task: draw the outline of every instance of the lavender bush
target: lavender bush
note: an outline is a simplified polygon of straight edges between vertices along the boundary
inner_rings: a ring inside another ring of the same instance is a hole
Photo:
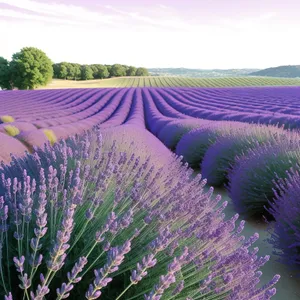
[[[0,132],[0,150],[1,148],[0,155],[0,161],[3,161],[8,164],[11,160],[10,152],[16,155],[23,155],[27,149],[22,143],[13,137],[10,136],[6,134]]]
[[[51,147],[48,143],[43,150],[37,148],[35,153],[18,159],[14,157],[10,166],[2,165],[1,183],[6,192],[0,199],[1,232],[0,239],[1,253],[0,273],[1,293],[7,299],[98,299],[156,299],[270,299],[276,292],[274,286],[279,278],[278,274],[266,285],[259,287],[260,268],[270,257],[257,257],[258,248],[251,249],[252,244],[258,239],[258,233],[246,240],[240,234],[244,226],[244,220],[236,227],[237,215],[226,221],[223,211],[227,203],[221,203],[221,197],[212,198],[212,188],[205,194],[202,187],[206,184],[199,175],[195,179],[191,176],[193,171],[180,163],[180,159],[174,157],[172,173],[163,172],[151,165],[151,159],[141,160],[138,156],[138,147],[133,145],[124,152],[118,152],[115,142],[108,151],[101,147],[103,143],[99,132],[89,132],[84,135],[63,140]]]
[[[206,152],[211,145],[215,143],[218,137],[226,135],[231,134],[235,131],[248,125],[238,122],[216,121],[214,122],[210,122],[205,126],[198,128],[192,130],[184,135],[183,136],[177,145],[176,150],[176,155],[182,155],[185,161],[189,163],[190,167],[199,168],[202,161]]]
[[[193,129],[198,128],[202,126],[206,126],[210,122],[205,120],[192,118],[190,119],[186,119],[176,120],[171,122],[167,124],[160,130],[158,134],[158,138],[171,150],[175,150],[178,143],[182,137],[183,135],[187,133]]]
[[[299,166],[298,166],[287,173],[287,179],[276,181],[276,189],[274,190],[275,196],[274,201],[271,202],[269,211],[275,218],[274,230],[271,230],[271,237],[270,241],[276,250],[276,252],[279,256],[279,260],[297,271],[300,276],[300,181]]]
[[[280,143],[287,133],[283,129],[276,127],[257,125],[248,125],[244,130],[233,131],[232,133],[226,136],[222,136],[212,145],[208,149],[203,159],[201,166],[201,172],[204,178],[206,178],[209,185],[220,186],[228,181],[227,175],[229,170],[234,164],[236,156],[240,156],[247,153],[250,149],[254,149],[263,144],[270,143],[273,145]]]
[[[233,202],[237,212],[252,217],[259,217],[263,216],[270,217],[264,207],[269,207],[269,201],[272,201],[274,197],[274,187],[275,189],[274,179],[279,178],[286,178],[286,170],[294,166],[300,161],[299,138],[297,134],[292,135],[282,139],[277,145],[267,144],[249,151],[246,155],[237,158],[229,172],[229,182],[228,186],[229,194]]]

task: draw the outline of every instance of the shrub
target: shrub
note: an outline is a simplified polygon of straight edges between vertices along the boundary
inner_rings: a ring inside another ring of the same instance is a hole
[[[276,188],[274,191],[275,195],[274,200],[270,204],[269,212],[273,215],[275,219],[274,230],[271,231],[271,237],[270,241],[276,250],[281,262],[286,264],[290,267],[297,270],[300,276],[300,181],[299,166],[288,173],[287,178],[276,182]]]
[[[14,122],[15,121],[13,117],[8,115],[5,115],[0,117],[0,121],[3,123],[7,123]]]
[[[278,274],[263,288],[256,287],[261,274],[258,270],[268,260],[268,256],[259,259],[256,254],[259,249],[248,249],[259,237],[255,233],[247,242],[240,236],[244,221],[235,229],[237,215],[225,221],[223,211],[227,203],[220,204],[220,197],[211,198],[212,190],[203,193],[204,181],[199,177],[191,178],[192,170],[179,165],[178,159],[173,162],[178,166],[177,173],[166,174],[151,165],[151,159],[141,161],[134,153],[140,151],[133,146],[125,152],[117,152],[115,144],[107,151],[101,148],[102,141],[99,133],[87,133],[83,136],[60,141],[53,146],[46,145],[44,151],[37,149],[34,155],[27,154],[24,158],[15,160],[10,167],[3,167],[2,183],[6,188],[5,196],[0,199],[0,210],[2,219],[0,281],[3,286],[0,292],[7,295],[7,299],[21,299],[24,293],[26,299],[63,299],[69,296],[73,299],[98,299],[140,299],[144,294],[146,299],[203,299],[208,297],[238,299],[270,299],[276,292],[274,286],[279,278]],[[20,179],[4,176],[26,166],[31,166],[22,173]]]
[[[7,126],[13,126],[17,128],[20,132],[22,131],[26,131],[33,130],[37,129],[34,125],[30,123],[17,121],[18,122],[11,122],[9,125],[5,123],[1,124],[0,125],[0,132],[6,133],[5,132],[6,125]]]
[[[20,155],[24,154],[26,150],[28,150],[21,142],[16,139],[15,138],[3,133],[0,133],[0,150],[1,148],[0,155],[0,162],[3,161],[8,164],[11,160],[11,153],[16,155]]]
[[[218,121],[213,122],[209,122],[206,126],[192,130],[184,135],[183,136],[177,145],[176,150],[176,155],[182,155],[185,161],[188,162],[191,167],[198,168],[204,157],[205,153],[210,146],[215,143],[218,137],[233,133],[237,129],[247,126],[247,124],[236,122]]]
[[[57,139],[56,136],[52,130],[46,129],[36,129],[38,130],[34,130],[22,132],[15,137],[22,142],[32,153],[34,149],[34,146],[40,147],[44,144],[49,141],[51,145],[53,145]]]
[[[207,125],[209,121],[198,119],[191,118],[191,119],[176,120],[168,123],[160,130],[158,134],[158,138],[171,150],[175,150],[178,143],[182,137],[183,135],[196,128]]]
[[[269,207],[269,203],[274,197],[274,192],[273,188],[275,188],[273,180],[277,177],[282,178],[286,178],[286,170],[296,165],[300,160],[299,141],[283,140],[275,146],[273,145],[264,145],[249,151],[246,155],[242,156],[237,159],[229,172],[229,183],[228,188],[230,197],[233,201],[235,208],[238,213],[245,214],[250,217],[260,217],[264,215],[270,217],[264,207]]]
[[[209,185],[220,186],[228,182],[228,172],[231,166],[233,166],[236,157],[246,153],[251,149],[254,149],[260,145],[267,143],[274,145],[278,144],[286,133],[284,130],[276,127],[256,125],[248,125],[245,130],[233,131],[231,135],[222,136],[212,145],[208,149],[203,159],[201,166],[201,172],[204,178],[206,178]]]
[[[14,126],[10,125],[6,125],[5,127],[4,125],[4,129],[7,134],[11,136],[15,136],[19,134],[20,132],[18,128]]]
[[[45,134],[49,141],[52,146],[53,146],[56,141],[57,143],[57,139],[53,131],[49,129],[43,129],[44,134]]]

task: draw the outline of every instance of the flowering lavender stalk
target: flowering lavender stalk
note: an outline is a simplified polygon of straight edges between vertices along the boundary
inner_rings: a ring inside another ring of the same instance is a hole
[[[37,258],[38,251],[42,246],[40,240],[46,235],[48,228],[46,227],[47,223],[47,218],[46,207],[47,203],[46,196],[46,189],[47,189],[44,171],[44,169],[40,169],[40,184],[39,189],[40,191],[38,201],[38,206],[35,210],[36,220],[36,224],[37,228],[35,228],[34,232],[35,236],[31,240],[30,245],[33,251],[31,255],[30,261],[31,269],[29,278],[31,282],[40,264],[42,263],[43,256],[41,253]]]
[[[138,284],[143,278],[144,277],[148,275],[147,270],[155,266],[157,262],[157,259],[155,259],[155,254],[150,254],[143,257],[141,265],[140,263],[137,263],[137,269],[132,271],[131,274],[130,279],[131,283],[124,289],[116,299],[117,300],[118,300],[134,285]]]
[[[58,287],[57,292],[57,296],[58,294],[57,300],[65,299],[65,298],[69,297],[70,293],[70,292],[74,287],[73,283],[75,284],[79,282],[79,281],[83,278],[79,276],[79,273],[81,273],[84,267],[87,263],[87,259],[84,257],[80,257],[78,261],[73,268],[72,271],[67,273],[68,281],[68,283],[63,283],[60,289]]]
[[[110,282],[112,281],[112,278],[106,276],[118,270],[123,261],[125,257],[125,254],[129,252],[131,248],[131,241],[126,241],[123,246],[117,247],[112,248],[108,253],[107,263],[105,264],[103,268],[94,271],[96,277],[92,285],[91,283],[88,290],[86,293],[86,298],[89,300],[100,298],[101,294],[101,289],[106,286]]]
[[[180,271],[182,266],[186,263],[186,259],[188,255],[188,249],[186,248],[185,247],[184,251],[180,257],[175,257],[172,262],[168,265],[168,271],[166,275],[164,275],[160,276],[159,284],[154,286],[153,290],[147,295],[144,295],[144,299],[147,300],[159,300],[162,296],[165,290],[169,288],[171,284],[175,283],[176,279],[175,274]]]
[[[52,249],[50,253],[51,259],[47,261],[48,272],[42,283],[41,287],[37,289],[36,293],[36,297],[41,297],[45,296],[47,290],[46,288],[50,283],[54,276],[57,271],[61,269],[64,263],[66,256],[65,252],[69,247],[68,240],[69,242],[74,225],[73,221],[74,216],[74,212],[76,205],[71,204],[67,209],[64,214],[64,218],[63,218],[61,230],[57,231],[57,240]]]

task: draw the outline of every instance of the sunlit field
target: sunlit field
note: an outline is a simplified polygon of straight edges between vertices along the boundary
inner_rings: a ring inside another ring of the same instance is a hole
[[[54,79],[45,87],[40,88],[43,89],[78,88],[116,87],[228,87],[251,86],[300,86],[300,79],[296,78],[283,78],[261,77],[245,77],[211,78],[193,78],[171,77],[121,77],[98,80],[89,80],[79,81],[58,79]]]
[[[130,87],[135,83],[142,86],[156,82],[157,78],[120,78],[98,81],[102,83],[115,82],[114,89],[110,83],[104,88],[88,88],[89,82],[53,81],[57,88],[64,84],[63,89],[1,91],[0,96],[0,140],[1,144],[0,195],[1,234],[0,295],[6,299],[65,299],[98,299],[171,299],[300,299],[300,290],[297,277],[300,273],[299,228],[300,201],[299,197],[300,123],[299,87],[254,87],[257,81],[262,85],[294,83],[298,80],[270,79],[261,82],[255,78],[194,79],[164,78],[160,84],[190,83],[189,87]],[[207,87],[190,87],[196,83]],[[248,83],[251,87],[237,87]]]

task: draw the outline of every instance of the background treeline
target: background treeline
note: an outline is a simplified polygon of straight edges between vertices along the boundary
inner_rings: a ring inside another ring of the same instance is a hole
[[[127,76],[149,76],[148,70],[146,68],[130,66],[118,64],[110,65],[95,64],[89,65],[82,65],[74,63],[62,62],[60,63],[53,64],[53,76],[54,78],[74,80],[82,80],[101,79],[114,77]]]
[[[113,77],[128,76],[148,76],[149,74],[147,68],[137,68],[133,66],[121,65],[122,64],[106,65],[97,64],[87,65],[82,65],[74,63],[63,62],[54,64],[48,56],[41,50],[34,47],[24,47],[19,52],[12,54],[12,60],[10,61],[0,56],[0,89],[6,90],[21,89],[34,89],[41,86],[45,86],[51,82],[52,78],[68,79],[75,80],[80,80],[101,79]]]

